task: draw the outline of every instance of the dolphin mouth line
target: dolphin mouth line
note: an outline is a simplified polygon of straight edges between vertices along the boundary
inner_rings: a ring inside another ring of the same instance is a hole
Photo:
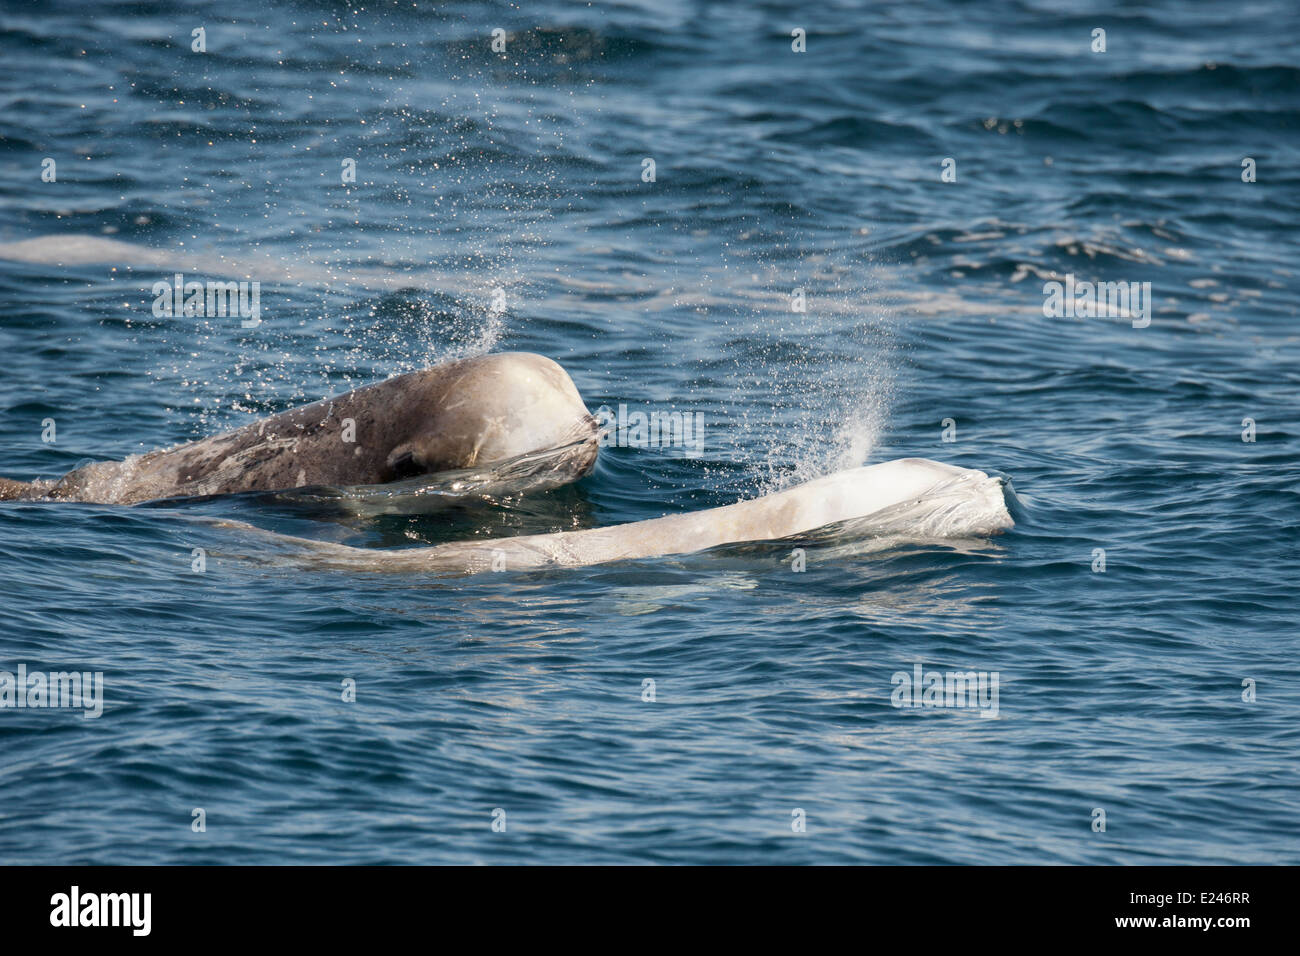
[[[585,449],[592,447],[595,441],[594,437],[573,440],[551,447],[532,451],[477,467],[430,472],[399,481],[342,487],[334,490],[344,497],[397,496],[434,494],[468,495],[480,493],[482,488],[508,481],[520,493],[551,485],[544,480],[549,477],[557,483],[567,483],[585,476],[594,465],[594,460],[577,475],[568,472],[563,476],[555,473],[560,466],[567,465]]]

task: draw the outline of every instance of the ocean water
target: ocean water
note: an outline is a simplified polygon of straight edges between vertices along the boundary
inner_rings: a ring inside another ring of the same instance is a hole
[[[1087,863],[1299,863],[1300,359],[1296,273],[1300,265],[1300,8],[1283,0],[1234,4],[918,3],[292,4],[229,3],[5,3],[0,30],[0,474],[24,481],[186,440],[450,357],[500,349],[536,350],[565,365],[589,405],[701,414],[702,448],[605,447],[595,473],[571,488],[433,513],[354,517],[280,501],[216,500],[136,506],[0,503],[0,669],[102,671],[103,711],[0,709],[0,861],[7,863]],[[610,524],[723,504],[853,465],[912,455],[1009,477],[1017,527],[992,539],[808,545],[806,571],[793,571],[789,541],[615,565],[454,578],[317,570],[269,559],[256,540],[213,525],[214,517],[377,548]],[[154,282],[186,278],[260,280],[260,323],[152,314]],[[998,712],[893,706],[894,677],[922,669],[998,673]],[[1045,316],[1045,283],[1150,282],[1147,315]]]

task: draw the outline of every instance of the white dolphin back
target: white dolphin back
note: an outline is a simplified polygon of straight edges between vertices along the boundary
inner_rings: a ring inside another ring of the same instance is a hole
[[[902,459],[836,473],[783,491],[717,508],[595,529],[444,544],[425,548],[377,550],[275,535],[277,539],[301,544],[320,563],[359,570],[474,572],[493,570],[516,570],[550,566],[578,566],[698,551],[731,543],[769,541],[811,532],[838,523],[873,517],[873,530],[891,534],[909,534],[919,538],[985,536],[1012,527],[1002,480],[976,470],[947,465],[925,459]]]

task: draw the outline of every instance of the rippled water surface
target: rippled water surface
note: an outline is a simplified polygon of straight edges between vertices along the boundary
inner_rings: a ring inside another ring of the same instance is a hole
[[[567,367],[588,405],[702,413],[704,449],[606,447],[592,476],[559,491],[422,513],[351,516],[272,499],[137,506],[0,504],[0,669],[103,671],[104,712],[0,709],[0,860],[12,863],[1013,863],[1300,863],[1297,682],[1300,354],[1296,299],[1300,249],[1300,9],[1285,0],[1244,4],[868,3],[370,4],[6,4],[0,16],[0,244],[0,294],[0,474],[23,481],[213,433],[399,372],[486,350],[537,350]],[[808,542],[806,571],[793,572],[787,544],[764,543],[618,565],[455,578],[317,570],[271,560],[259,540],[215,526],[214,517],[378,548],[610,524],[727,503],[848,466],[923,456],[1011,477],[1019,498],[1015,530],[987,541]],[[261,322],[152,315],[152,284],[175,274],[261,281]],[[892,707],[893,674],[924,669],[999,673],[998,719],[969,710]],[[1044,282],[1065,278],[1151,283],[1149,326],[1124,316],[1045,318]]]

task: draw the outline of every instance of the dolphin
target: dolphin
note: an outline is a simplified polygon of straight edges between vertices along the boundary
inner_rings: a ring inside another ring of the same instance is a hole
[[[259,533],[294,547],[311,564],[345,570],[458,573],[580,566],[694,552],[728,544],[777,540],[804,535],[846,522],[868,521],[874,533],[901,533],[911,538],[983,537],[1011,528],[1015,523],[1007,508],[1006,480],[981,472],[916,457],[846,470],[770,494],[715,508],[592,529],[450,543],[427,547],[384,550],[357,547],[278,534],[237,521],[218,521],[220,526]]]
[[[0,500],[31,499],[127,504],[161,499],[323,486],[336,488],[394,482],[433,472],[482,467],[548,451],[546,486],[579,480],[595,466],[600,430],[566,371],[551,359],[531,353],[511,352],[477,356],[402,375],[263,419],[229,432],[119,461],[91,463],[55,480],[28,482],[0,479]]]

